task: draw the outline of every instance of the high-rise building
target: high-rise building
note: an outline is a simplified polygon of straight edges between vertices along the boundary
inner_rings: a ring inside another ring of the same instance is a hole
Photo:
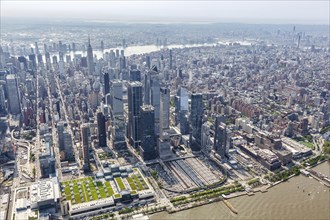
[[[90,43],[90,39],[89,37],[88,42],[87,55],[87,59],[88,73],[89,75],[93,75],[94,71],[94,67],[93,52],[92,47]]]
[[[39,65],[42,65],[43,61],[42,54],[39,53],[37,56],[37,60]]]
[[[111,106],[113,115],[120,116],[124,115],[123,114],[123,88],[122,81],[118,80],[114,80],[112,83],[111,96]]]
[[[102,39],[101,41],[101,48],[102,54],[104,51],[104,43]]]
[[[133,81],[135,82],[130,82],[129,81],[127,91],[128,89],[128,137],[132,146],[137,147],[139,146],[141,140],[140,137],[139,121],[140,119],[140,105],[141,107],[143,103],[142,100],[142,84],[141,82]]]
[[[201,148],[201,130],[203,119],[203,98],[202,94],[198,93],[195,93],[191,95],[191,109],[190,113],[191,133],[191,147],[193,151],[199,151]]]
[[[65,128],[64,126],[64,122],[58,122],[57,125],[58,141],[58,146],[61,152],[62,151],[63,151],[65,147],[64,144],[64,132]]]
[[[150,56],[146,56],[146,65],[149,70],[151,66],[151,60]]]
[[[141,81],[141,74],[140,70],[135,69],[131,69],[129,73],[130,73],[130,81]]]
[[[157,67],[154,65],[150,71],[148,71],[145,77],[145,87],[144,100],[144,104],[148,105],[152,105],[154,107],[155,115],[155,132],[158,137],[159,133],[159,128],[160,108],[160,88],[159,75]]]
[[[30,54],[29,56],[29,60],[31,63],[31,68],[32,70],[36,70],[37,67],[36,56],[35,54]]]
[[[84,161],[83,168],[85,172],[89,172],[90,170],[90,141],[91,143],[90,135],[90,131],[89,124],[87,123],[83,124],[82,123],[81,130],[81,138],[82,142],[83,154]]]
[[[156,143],[155,129],[154,128],[155,124],[154,107],[150,105],[144,105],[140,107],[141,117],[140,116],[140,121],[141,141],[140,151],[144,161],[155,159],[157,158]]]
[[[160,136],[162,136],[162,134],[164,131],[169,129],[170,115],[170,109],[169,111],[170,105],[170,90],[167,88],[162,87],[161,89],[160,87]]]
[[[170,48],[169,53],[170,53],[169,56],[169,67],[171,71],[172,69],[172,51]]]
[[[104,96],[109,93],[110,93],[110,85],[109,74],[110,73],[106,72],[104,74],[103,72],[104,82]]]
[[[27,59],[23,56],[19,56],[21,57],[18,57],[18,61],[19,61],[23,68],[20,69],[25,70],[28,68],[27,62]]]
[[[114,116],[114,117],[112,120],[110,132],[111,133],[110,137],[112,142],[112,145],[114,149],[125,149],[126,145],[125,136],[125,123],[124,116]]]
[[[190,122],[188,115],[188,110],[183,110],[179,112],[179,123],[180,133],[183,135],[185,135],[189,134],[190,130],[190,124],[189,120]]]
[[[37,42],[35,42],[35,53],[36,55],[40,54]]]
[[[222,122],[221,121],[221,115],[220,117],[216,117],[215,124],[215,129],[214,146],[214,150],[218,153],[222,160],[223,160],[228,153],[227,141],[228,139],[227,137],[226,126],[227,125]]]
[[[64,149],[65,159],[66,161],[70,161],[70,162],[75,160],[73,151],[72,140],[71,134],[66,130],[63,133],[64,145]]]
[[[300,124],[301,134],[302,136],[303,134],[303,136],[308,134],[308,118],[306,117],[304,117],[301,122]]]
[[[123,56],[119,58],[119,63],[120,71],[124,71],[122,70],[126,69],[126,58],[127,57]]]
[[[52,56],[52,61],[53,65],[57,64],[58,62],[57,56]]]
[[[201,149],[206,153],[207,150],[211,150],[214,144],[213,137],[213,131],[211,129],[212,123],[208,121],[206,121],[202,126],[201,133],[202,131],[201,144]]]
[[[17,114],[21,113],[20,105],[20,101],[18,88],[17,81],[15,75],[11,74],[10,74],[6,76],[7,91],[9,106],[9,110],[11,114]]]
[[[51,175],[55,175],[56,170],[55,167],[55,160],[53,152],[49,142],[45,142],[45,151],[41,154],[39,156],[39,161],[41,176],[41,178],[47,178]]]
[[[58,47],[58,51],[61,52],[63,52],[63,46],[62,41],[59,41]]]
[[[107,139],[106,135],[106,131],[105,122],[106,122],[105,117],[102,112],[98,112],[97,115],[98,134],[99,144],[100,147],[105,147],[107,146],[106,139]]]
[[[76,52],[76,45],[73,41],[72,46],[72,51],[75,52]]]
[[[170,103],[170,90],[167,88],[162,87],[160,90],[160,132],[158,142],[157,141],[158,154],[161,159],[166,159],[170,157],[171,157],[171,148],[169,136],[168,131],[169,131],[170,119],[169,120],[170,114],[170,109],[169,111]]]
[[[7,114],[5,95],[5,89],[4,85],[0,84],[0,115]]]
[[[180,111],[184,110],[188,110],[188,92],[186,88],[182,87],[181,86],[179,94],[180,98]]]

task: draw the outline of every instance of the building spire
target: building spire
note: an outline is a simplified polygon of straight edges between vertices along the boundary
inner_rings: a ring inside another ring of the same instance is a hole
[[[88,33],[88,45],[91,46],[90,41],[90,35]]]

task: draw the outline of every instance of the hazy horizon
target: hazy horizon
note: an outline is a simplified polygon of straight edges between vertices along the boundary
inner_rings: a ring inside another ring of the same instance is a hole
[[[230,23],[263,24],[312,24],[329,25],[329,1],[235,1],[231,2],[227,1],[181,1],[177,2],[171,1],[159,1],[155,2],[145,1],[124,1],[120,2],[116,1],[55,1],[13,1],[1,0],[1,23],[19,19],[36,20],[41,19],[46,20],[77,21],[125,23]]]

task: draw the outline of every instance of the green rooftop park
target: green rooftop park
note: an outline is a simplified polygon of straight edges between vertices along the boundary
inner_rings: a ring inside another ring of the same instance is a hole
[[[78,204],[80,203],[92,201],[105,198],[112,196],[114,192],[109,182],[94,181],[92,177],[88,177],[86,178],[79,179],[68,181],[62,182],[62,194],[67,200],[72,202],[72,204]]]
[[[87,177],[73,180],[65,181],[61,183],[61,188],[62,196],[66,198],[66,200],[71,201],[72,204],[76,204],[93,201],[106,198],[113,196],[116,198],[119,196],[120,191],[126,190],[130,190],[133,195],[140,191],[145,190],[149,188],[144,179],[138,171],[137,169],[134,169],[135,172],[130,175],[130,176],[125,178],[119,177],[114,178],[113,182],[117,185],[117,189],[113,189],[114,183],[113,185],[108,181],[97,181],[92,177]]]

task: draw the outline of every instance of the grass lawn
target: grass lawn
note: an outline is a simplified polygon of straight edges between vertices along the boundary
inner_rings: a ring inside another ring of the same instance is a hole
[[[84,199],[84,201],[87,201],[85,202],[89,201],[87,195],[87,189],[86,189],[84,184],[82,184],[82,188]]]
[[[75,194],[74,196],[76,204],[78,204],[82,202],[81,199],[80,195],[79,194]]]
[[[120,194],[115,194],[114,197],[116,198],[120,198]]]
[[[73,186],[73,190],[74,194],[78,194],[79,192],[78,184],[77,186],[76,184]]]
[[[116,177],[115,180],[116,183],[120,190],[125,190],[126,189],[124,184],[121,178],[120,177]]]
[[[106,193],[108,192],[109,196],[113,196],[114,192],[109,182],[105,182],[105,184],[101,182],[96,182],[96,186],[94,185],[94,181],[92,177],[87,177],[89,178],[84,178],[75,180],[67,181],[62,183],[62,187],[64,188],[64,193],[61,194],[68,200],[73,200],[71,192],[73,192],[74,200],[75,200],[75,204],[78,204],[84,202],[88,202],[92,200],[99,200],[98,194],[101,198],[107,198]],[[80,181],[81,190],[81,194],[83,195],[80,195],[79,188],[79,183]],[[106,189],[104,189],[104,185],[106,186]],[[99,190],[99,195],[97,192],[97,190]],[[91,194],[90,196],[88,192],[92,193]],[[72,187],[72,190],[69,188]],[[92,199],[90,197],[91,195]],[[72,186],[69,185],[71,184]],[[89,192],[88,190],[89,187]]]
[[[110,182],[105,182],[105,183],[109,196],[111,196],[115,193],[114,192],[112,188]]]
[[[314,149],[315,148],[313,143],[307,142],[300,141],[302,142],[299,142],[309,148]]]
[[[137,190],[137,187],[131,177],[128,177],[127,180],[132,190]]]
[[[147,185],[141,176],[139,174],[137,175],[132,175],[133,179],[134,179],[135,183],[137,186],[139,191],[146,189],[144,188],[148,189],[148,186]]]

